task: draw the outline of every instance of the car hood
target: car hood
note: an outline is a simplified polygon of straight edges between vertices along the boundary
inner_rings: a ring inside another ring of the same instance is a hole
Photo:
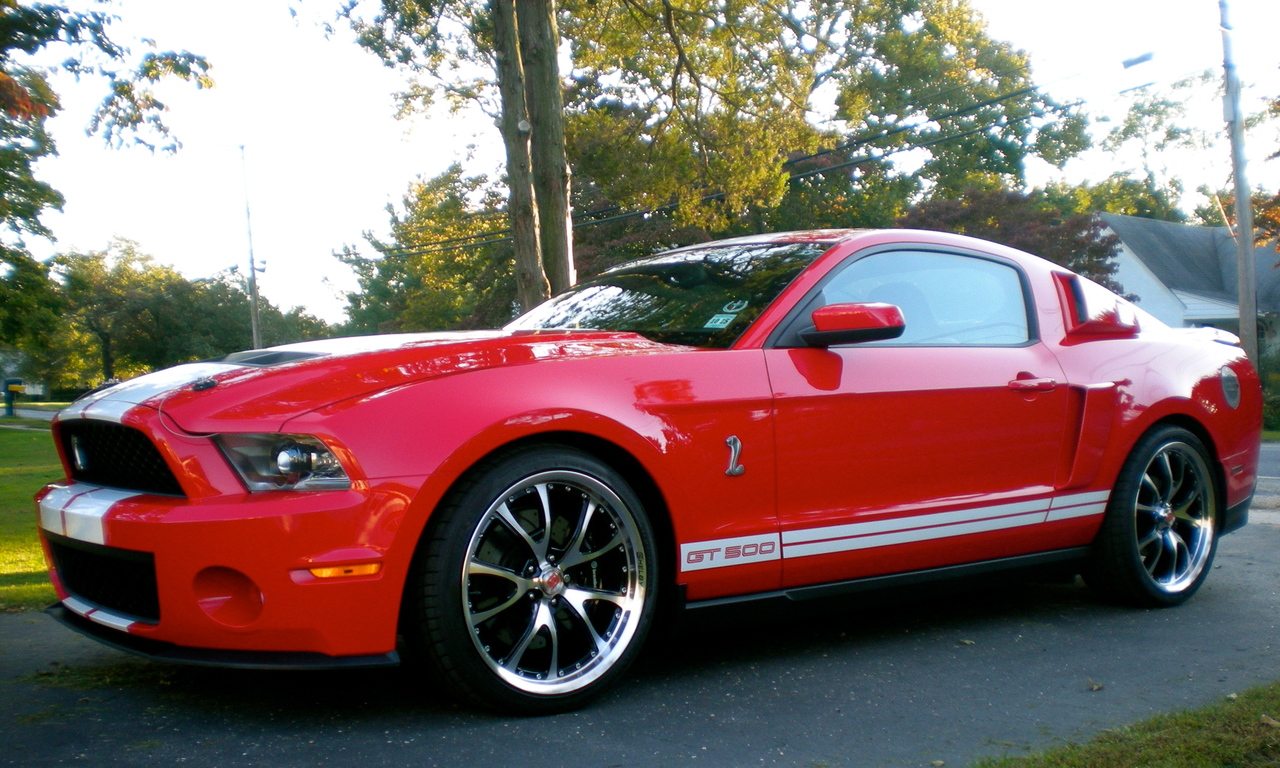
[[[62,412],[59,419],[88,418],[121,421],[129,410],[142,406],[162,412],[166,425],[194,434],[278,429],[287,420],[332,403],[428,379],[479,370],[551,360],[655,353],[672,348],[629,333],[585,331],[484,331],[368,336],[305,342],[238,353],[215,360],[180,365],[117,384],[82,397]]]

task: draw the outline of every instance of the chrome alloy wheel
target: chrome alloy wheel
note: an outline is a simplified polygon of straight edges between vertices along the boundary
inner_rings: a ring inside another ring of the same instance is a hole
[[[462,611],[473,643],[490,670],[511,687],[530,694],[553,695],[579,691],[603,675],[622,657],[638,628],[645,603],[646,553],[630,509],[609,487],[592,476],[571,470],[548,470],[518,481],[497,497],[474,528],[463,567]]]
[[[1135,501],[1134,520],[1139,560],[1156,588],[1166,593],[1177,594],[1194,584],[1208,563],[1213,550],[1215,510],[1211,473],[1201,453],[1185,442],[1175,441],[1162,445],[1148,464],[1140,481]]]

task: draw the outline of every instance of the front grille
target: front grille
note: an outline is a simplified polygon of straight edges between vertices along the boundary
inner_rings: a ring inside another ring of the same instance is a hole
[[[55,566],[63,586],[69,593],[103,608],[151,623],[158,622],[160,616],[154,557],[151,553],[104,546],[75,540],[45,531]]]
[[[71,474],[74,480],[103,486],[163,495],[184,495],[181,486],[151,440],[141,431],[115,423],[87,420],[74,420],[61,423],[60,431],[63,448],[71,466]]]

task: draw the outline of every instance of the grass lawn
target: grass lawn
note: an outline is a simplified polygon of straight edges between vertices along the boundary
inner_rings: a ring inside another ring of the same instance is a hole
[[[63,475],[46,422],[41,429],[19,429],[0,427],[0,610],[10,611],[38,609],[53,603],[56,598],[48,579],[44,559],[37,539],[35,510],[32,497],[42,485]],[[12,420],[3,420],[3,424],[14,424]]]
[[[1199,768],[1280,768],[1280,682],[1232,696],[1221,702],[1196,710],[1158,716],[1131,726],[1105,732],[1087,744],[1071,744],[1033,756],[979,761],[974,768]]]
[[[21,400],[17,402],[16,407],[21,409],[58,412],[71,403],[67,402],[39,402]]]

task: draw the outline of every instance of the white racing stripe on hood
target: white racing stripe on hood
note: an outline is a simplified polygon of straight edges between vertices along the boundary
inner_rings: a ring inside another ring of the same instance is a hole
[[[85,396],[60,412],[60,419],[93,419],[119,423],[132,407],[156,396],[176,390],[198,380],[244,367],[236,364],[206,362],[180,365],[135,378]]]

